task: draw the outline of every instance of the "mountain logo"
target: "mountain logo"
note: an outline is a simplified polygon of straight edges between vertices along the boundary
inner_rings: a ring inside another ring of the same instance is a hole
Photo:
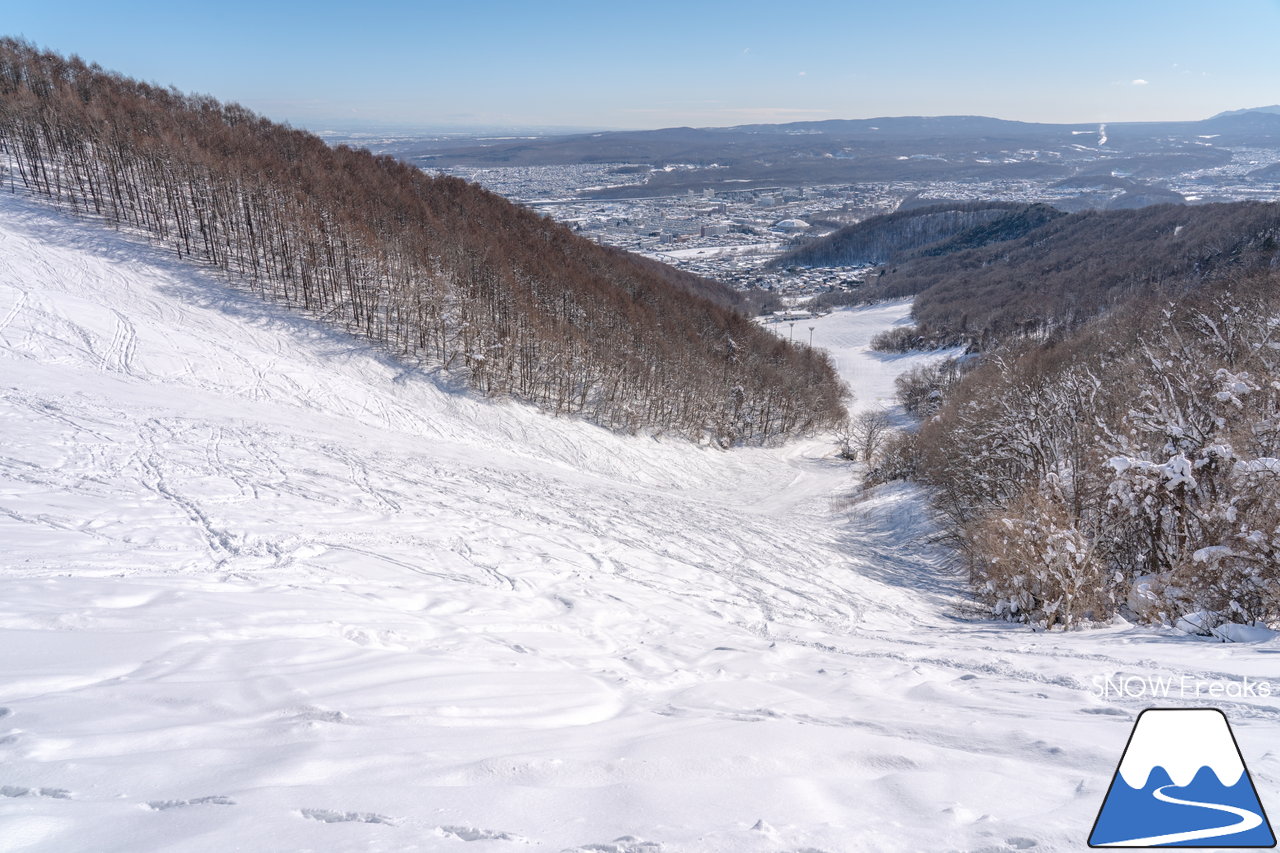
[[[1090,848],[1141,847],[1272,848],[1277,843],[1225,715],[1218,709],[1147,709],[1139,715],[1089,837]]]

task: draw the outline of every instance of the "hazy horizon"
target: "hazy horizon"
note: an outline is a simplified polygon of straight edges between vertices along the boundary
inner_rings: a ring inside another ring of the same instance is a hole
[[[1273,60],[1273,33],[1280,30],[1280,0],[1244,0],[1215,4],[1140,1],[1117,6],[1092,0],[1050,9],[1005,2],[883,4],[816,2],[797,12],[758,0],[702,3],[692,7],[661,0],[639,9],[566,0],[536,6],[515,2],[455,5],[395,2],[354,5],[322,0],[304,8],[232,1],[214,8],[140,2],[101,5],[71,0],[58,5],[7,9],[3,32],[131,76],[242,104],[271,118],[315,130],[381,126],[441,132],[554,128],[560,131],[714,126],[916,115],[980,115],[1019,121],[1072,124],[1103,122],[1190,120],[1280,102],[1280,73]]]
[[[771,124],[775,122],[747,122],[729,125],[672,125],[628,128],[623,127],[556,125],[488,125],[400,124],[389,122],[317,118],[308,120],[307,125],[293,124],[320,135],[359,136],[436,135],[472,138],[503,134],[520,135],[565,135],[593,133],[658,131],[689,127],[700,129],[729,128],[754,124]],[[862,121],[920,117],[938,118],[973,117],[1019,122],[1023,120],[991,115],[955,114],[835,116],[828,119],[816,119],[811,121]],[[1024,123],[1062,125],[1125,124],[1125,120],[1105,122],[1065,121],[1024,122]],[[1193,121],[1208,119],[1233,110],[1223,110],[1218,113],[1185,119],[1143,119],[1134,122]],[[1257,104],[1235,110],[1240,111],[1280,108],[1280,104]],[[797,120],[793,122],[776,122],[778,124],[805,122],[810,120]]]

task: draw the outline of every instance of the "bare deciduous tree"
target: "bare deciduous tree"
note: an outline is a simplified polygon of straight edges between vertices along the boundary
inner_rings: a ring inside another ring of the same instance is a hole
[[[859,412],[850,418],[846,430],[842,436],[842,449],[849,458],[858,459],[870,465],[875,462],[879,451],[893,429],[892,422],[887,412],[879,409],[870,409]]]
[[[76,212],[99,216],[147,234],[182,258],[204,261],[237,276],[261,295],[361,334],[401,357],[463,372],[472,387],[485,394],[521,398],[556,413],[583,416],[612,429],[668,432],[723,444],[756,443],[834,426],[844,415],[844,388],[825,353],[777,339],[738,310],[744,301],[726,287],[577,237],[566,228],[456,177],[431,176],[398,160],[343,146],[331,148],[314,135],[270,122],[239,106],[144,84],[12,39],[0,39],[0,165],[10,170],[10,181]]]
[[[1068,338],[1041,345],[1024,340],[995,354],[951,389],[943,407],[920,428],[919,467],[970,566],[977,591],[1002,615],[1048,625],[1105,617],[1128,604],[1139,617],[1175,622],[1190,614],[1205,631],[1229,621],[1280,626],[1280,368],[1280,278],[1263,274],[1166,302],[1141,302]],[[1138,588],[1146,599],[1131,605]]]

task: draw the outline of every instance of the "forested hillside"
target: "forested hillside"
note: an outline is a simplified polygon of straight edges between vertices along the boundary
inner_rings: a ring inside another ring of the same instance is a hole
[[[1090,212],[1057,217],[1019,238],[933,257],[922,254],[887,266],[865,289],[866,298],[915,294],[914,327],[897,327],[877,337],[874,347],[891,350],[967,341],[979,343],[983,356],[912,371],[898,380],[901,402],[924,421],[917,436],[899,438],[873,469],[871,482],[910,474],[933,487],[936,504],[968,566],[975,592],[998,615],[1044,626],[1070,626],[1121,615],[1232,637],[1232,624],[1280,626],[1280,280],[1274,271],[1280,247],[1280,204],[1234,203],[1191,207],[1164,205],[1134,211]]]
[[[1020,339],[992,351],[967,375],[912,376],[899,383],[905,395],[919,401],[923,386],[950,387],[940,408],[934,402],[913,446],[900,453],[935,490],[937,502],[970,568],[974,588],[998,615],[1048,626],[1109,619],[1115,613],[1229,635],[1228,623],[1280,625],[1280,278],[1273,273],[1213,284],[1176,300],[1138,299],[1072,335],[1040,344]]]
[[[1055,327],[1076,325],[1132,297],[1160,291],[1175,294],[1220,277],[1270,268],[1280,254],[1280,204],[1241,202],[1197,206],[1161,205],[1135,210],[1079,213],[1057,217],[1019,237],[936,257],[918,257],[888,266],[870,279],[863,295],[867,300],[916,295],[913,314],[925,339],[941,341],[979,340],[985,348],[996,340]]]
[[[758,442],[831,425],[843,417],[842,388],[825,354],[768,334],[733,307],[736,298],[718,285],[596,245],[537,215],[456,178],[433,177],[393,159],[345,147],[329,148],[316,136],[271,122],[239,106],[142,83],[11,40],[0,42],[0,151],[12,191],[22,187],[72,209],[144,231],[180,256],[201,259],[247,281],[264,298],[287,304],[371,338],[404,358],[464,373],[471,386],[485,394],[514,396],[554,412],[578,414],[617,430],[651,429],[728,443]]]
[[[882,264],[920,254],[935,255],[1014,238],[1062,214],[1045,205],[1027,205],[1015,202],[945,202],[873,217],[845,228],[780,257],[774,265],[827,266]]]

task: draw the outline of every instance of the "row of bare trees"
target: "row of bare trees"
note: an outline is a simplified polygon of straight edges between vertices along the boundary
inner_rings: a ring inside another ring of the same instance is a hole
[[[0,150],[12,190],[20,186],[69,208],[143,231],[179,255],[216,265],[253,287],[260,295],[346,327],[407,358],[465,373],[472,387],[486,394],[514,396],[557,413],[581,415],[613,429],[660,431],[730,443],[754,443],[832,426],[842,418],[844,389],[824,354],[771,336],[733,307],[734,296],[717,285],[595,245],[544,218],[459,179],[426,174],[397,160],[342,146],[332,149],[314,135],[270,122],[241,107],[146,84],[12,40],[0,40]]]

